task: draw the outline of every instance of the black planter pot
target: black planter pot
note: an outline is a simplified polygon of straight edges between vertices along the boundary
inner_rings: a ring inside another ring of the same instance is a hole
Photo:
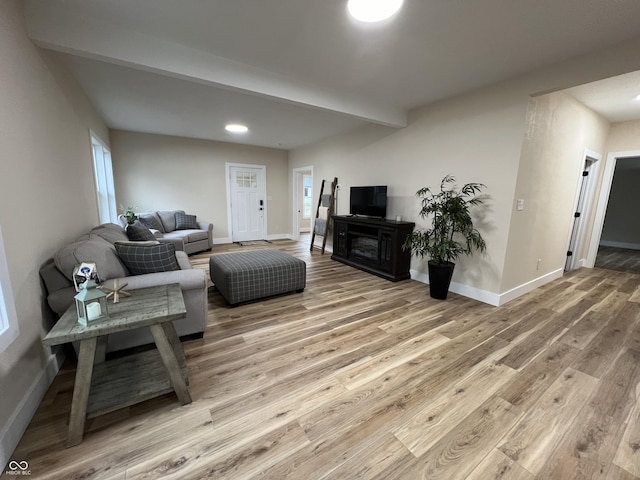
[[[428,261],[429,284],[430,288],[430,295],[432,298],[444,300],[447,296],[455,265],[453,262],[446,262],[442,264],[435,263],[431,261]]]

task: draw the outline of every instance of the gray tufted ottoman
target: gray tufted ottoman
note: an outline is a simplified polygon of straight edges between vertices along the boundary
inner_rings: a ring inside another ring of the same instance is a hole
[[[306,283],[306,262],[275,249],[268,249],[212,255],[209,262],[211,280],[227,301],[232,305],[270,296],[296,291],[300,292],[304,290]]]

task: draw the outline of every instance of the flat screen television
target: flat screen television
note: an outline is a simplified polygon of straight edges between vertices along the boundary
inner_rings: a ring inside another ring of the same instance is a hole
[[[352,186],[350,192],[350,215],[359,215],[372,217],[385,218],[387,209],[387,186]]]

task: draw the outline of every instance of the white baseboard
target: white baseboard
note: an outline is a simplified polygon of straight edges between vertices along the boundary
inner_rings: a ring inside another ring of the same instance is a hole
[[[500,299],[498,305],[503,305],[510,301],[527,293],[545,284],[562,277],[565,269],[561,268],[521,285],[501,294],[500,295]]]
[[[500,306],[543,285],[563,276],[564,269],[557,270],[512,289],[502,294],[498,294],[455,282],[451,283],[449,291],[494,306]],[[412,279],[428,284],[429,280],[428,274],[412,270],[410,271]]]
[[[215,238],[211,241],[214,245],[227,244],[232,243],[232,241],[230,237],[225,237],[221,238]]]
[[[620,248],[638,250],[640,250],[640,244],[636,243],[632,243],[622,242],[611,241],[601,240],[600,243],[601,246],[604,246]]]
[[[293,234],[288,234],[283,233],[281,234],[277,234],[267,235],[265,239],[269,241],[280,240],[284,239],[293,240]],[[213,238],[213,245],[227,244],[234,243],[230,237],[223,237],[221,238]]]
[[[455,282],[451,282],[449,291],[470,298],[495,306],[499,306],[500,296],[497,294],[459,283]],[[428,274],[417,271],[418,270],[411,269],[410,271],[412,279],[428,284],[429,280]]]
[[[35,379],[4,426],[0,431],[0,468],[4,468],[10,460],[13,453],[20,440],[53,380],[61,367],[64,357],[62,349],[58,348],[56,354],[50,356],[46,366]],[[15,459],[21,461],[29,461],[29,459]]]
[[[293,236],[294,235],[290,234],[280,233],[282,234],[277,234],[267,235],[266,240],[270,241],[287,239],[289,240],[293,240]]]

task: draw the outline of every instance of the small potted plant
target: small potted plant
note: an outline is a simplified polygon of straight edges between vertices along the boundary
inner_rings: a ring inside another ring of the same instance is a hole
[[[132,225],[138,218],[138,217],[135,212],[136,208],[136,207],[132,206],[128,206],[125,208],[121,207],[123,210],[122,216],[125,218],[128,225]]]
[[[480,194],[485,185],[478,183],[467,183],[458,190],[453,176],[447,174],[442,181],[439,192],[434,193],[427,187],[423,187],[415,193],[421,200],[420,217],[424,219],[430,218],[431,224],[430,228],[415,231],[407,237],[402,249],[410,250],[414,256],[429,258],[428,265],[430,292],[431,297],[438,299],[446,299],[455,265],[454,261],[462,255],[468,255],[476,250],[482,252],[486,250],[486,244],[479,231],[474,227],[470,212],[470,207],[482,204],[485,199]]]

